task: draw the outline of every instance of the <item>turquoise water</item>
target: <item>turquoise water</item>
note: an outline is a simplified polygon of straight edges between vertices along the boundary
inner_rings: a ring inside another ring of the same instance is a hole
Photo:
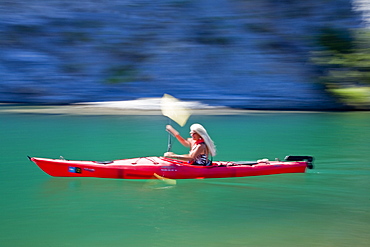
[[[370,113],[257,113],[229,116],[192,116],[184,128],[176,127],[184,136],[188,135],[190,123],[201,122],[208,130],[218,148],[217,160],[245,160],[282,158],[286,155],[311,155],[315,157],[315,168],[304,174],[287,174],[255,177],[199,180],[178,180],[175,186],[159,180],[120,180],[81,178],[54,178],[47,175],[27,159],[27,155],[42,157],[57,158],[61,155],[68,159],[106,160],[163,154],[167,147],[167,133],[163,130],[168,121],[162,116],[76,116],[21,114],[0,114],[1,149],[0,184],[1,208],[0,223],[0,246],[215,246],[368,246],[370,239],[370,153]],[[186,149],[175,143],[172,151],[183,153]]]

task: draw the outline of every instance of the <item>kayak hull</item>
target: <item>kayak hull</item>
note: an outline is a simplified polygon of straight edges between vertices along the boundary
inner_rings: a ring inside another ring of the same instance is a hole
[[[42,170],[51,176],[58,177],[89,177],[119,179],[155,179],[159,176],[172,179],[192,179],[215,178],[242,177],[250,176],[269,175],[287,173],[304,173],[308,167],[312,166],[312,160],[280,161],[272,161],[264,160],[253,162],[233,162],[219,161],[213,162],[211,166],[201,166],[191,165],[186,162],[168,158],[160,157],[145,157],[117,160],[105,162],[89,161],[78,161],[59,159],[53,159],[30,157],[28,158],[37,165]],[[311,157],[309,156],[294,156],[297,157]]]

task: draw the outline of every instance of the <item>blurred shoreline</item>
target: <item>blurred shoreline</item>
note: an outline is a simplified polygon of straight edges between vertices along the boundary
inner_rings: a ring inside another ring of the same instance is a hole
[[[98,102],[85,102],[66,105],[26,105],[2,103],[0,105],[0,113],[38,114],[63,115],[90,115],[94,116],[103,115],[162,115],[160,103],[160,98],[145,98],[136,100],[124,101]],[[305,113],[314,111],[288,111],[266,110],[252,110],[231,108],[222,106],[211,106],[196,102],[183,102],[183,107],[190,109],[193,115],[239,115],[253,113],[273,113],[296,112],[300,112]]]
[[[322,59],[316,52],[325,49],[324,44],[339,47],[349,42],[346,30],[358,27],[361,22],[361,14],[367,6],[358,2],[356,6],[359,12],[354,12],[352,1],[345,0],[315,1],[276,1],[268,0],[254,1],[164,0],[159,3],[155,1],[92,1],[78,2],[69,0],[37,1],[14,0],[0,2],[0,45],[0,102],[49,105],[63,105],[100,100],[131,100],[144,97],[159,97],[166,92],[180,99],[198,101],[208,104],[225,106],[235,109],[298,111],[338,111],[350,108],[328,91],[321,78],[330,67],[313,62],[313,58]],[[365,94],[368,90],[363,88],[357,94]],[[341,74],[348,74],[345,69],[337,72]],[[359,69],[366,64],[358,64]]]

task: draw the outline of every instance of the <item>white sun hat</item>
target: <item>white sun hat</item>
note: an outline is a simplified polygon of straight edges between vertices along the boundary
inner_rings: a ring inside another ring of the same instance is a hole
[[[214,143],[203,126],[199,124],[193,124],[192,126],[191,124],[190,130],[195,132],[201,136],[205,143],[208,149],[210,154],[213,156],[217,155],[216,154],[216,149]]]

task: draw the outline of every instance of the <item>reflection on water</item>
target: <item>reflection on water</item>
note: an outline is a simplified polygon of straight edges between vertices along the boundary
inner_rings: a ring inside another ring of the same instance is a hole
[[[366,246],[369,240],[370,223],[368,202],[370,169],[365,162],[370,158],[367,148],[370,143],[368,128],[370,117],[368,113],[318,113],[292,114],[248,114],[237,116],[192,116],[188,123],[200,122],[206,126],[219,151],[218,160],[239,160],[282,157],[288,154],[315,156],[315,169],[303,174],[287,174],[241,178],[190,180],[175,180],[176,184],[167,180],[125,180],[82,178],[57,178],[49,177],[27,159],[26,155],[34,154],[45,157],[64,157],[99,160],[142,156],[146,153],[161,154],[166,149],[167,135],[164,130],[167,120],[160,117],[82,117],[27,115],[0,115],[3,142],[8,144],[2,147],[3,161],[0,170],[0,205],[3,212],[0,216],[0,242],[5,246],[120,246],[124,243],[133,246],[296,246],[345,246]],[[188,125],[178,129],[184,137],[189,134]],[[179,152],[187,151],[175,143],[173,149]]]

